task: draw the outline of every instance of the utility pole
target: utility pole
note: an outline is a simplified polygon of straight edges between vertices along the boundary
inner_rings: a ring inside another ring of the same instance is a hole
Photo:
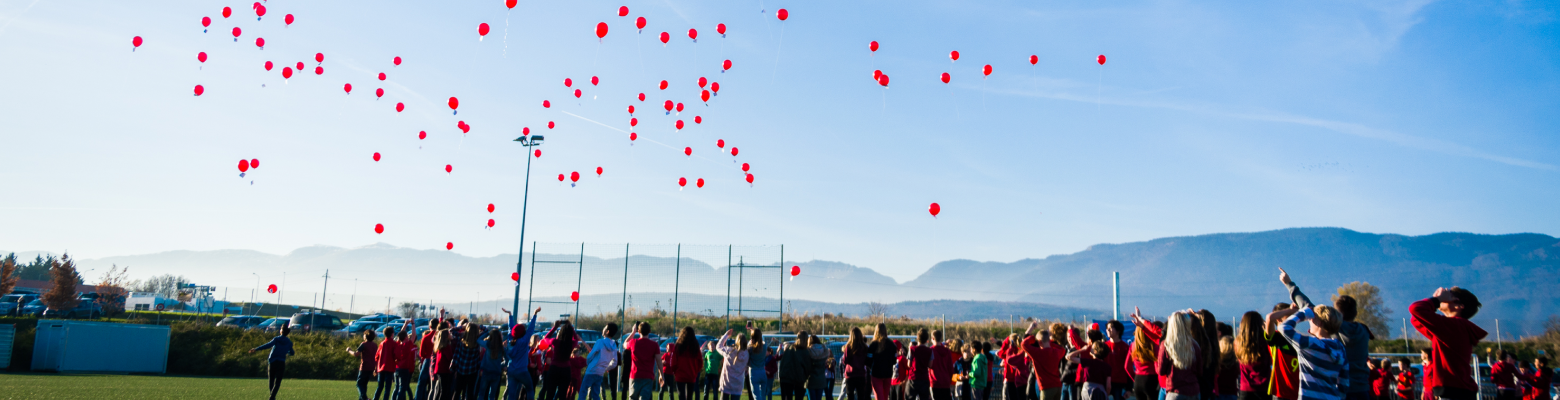
[[[322,291],[319,302],[319,307],[322,311],[324,308],[325,298],[328,293],[328,281],[330,277],[327,269],[325,275],[323,275],[324,281],[324,286],[322,287]]]
[[[355,309],[355,296],[357,289],[358,278],[354,278],[354,290],[352,295],[349,300],[349,309],[348,313],[350,314],[354,313]]]
[[[1112,274],[1113,307],[1113,320],[1120,320],[1120,303],[1119,280],[1119,271],[1113,271]]]

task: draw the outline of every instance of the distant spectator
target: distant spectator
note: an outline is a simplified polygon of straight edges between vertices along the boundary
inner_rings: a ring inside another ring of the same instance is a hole
[[[268,376],[268,389],[270,393],[270,400],[274,400],[279,390],[281,381],[285,373],[287,357],[294,355],[293,344],[289,337],[291,330],[289,326],[283,326],[280,330],[280,334],[268,342],[249,351],[251,353],[261,350],[270,349],[267,372]]]

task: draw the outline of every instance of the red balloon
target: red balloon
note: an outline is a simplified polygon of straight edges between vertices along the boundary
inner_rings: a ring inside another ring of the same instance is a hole
[[[878,82],[881,86],[886,87],[889,85],[890,79],[888,75],[884,74],[879,76],[878,81]]]
[[[241,36],[242,32],[241,28],[237,27],[234,27],[231,32],[232,32],[232,36],[236,37],[235,38],[235,42],[237,37]]]
[[[684,154],[690,157],[692,152],[691,147],[685,147]]]
[[[697,124],[701,124],[702,122],[702,117],[700,116],[695,116],[694,121]]]
[[[211,19],[208,17],[203,16],[201,22],[203,27],[208,27],[211,23]]]
[[[269,284],[267,288],[268,293],[273,293],[271,294],[277,293],[278,289],[277,285],[273,284]]]
[[[538,158],[540,157],[542,153],[541,150],[537,149],[535,150],[534,151],[534,157]]]
[[[282,76],[286,79],[290,79],[290,78],[293,74],[293,70],[289,67],[284,67],[282,71]]]
[[[701,97],[702,101],[707,102],[708,102],[709,99],[711,94],[708,90],[703,90],[705,91],[701,91]]]
[[[231,17],[230,16],[232,12],[230,7],[223,7],[222,12],[222,16],[225,18]]]
[[[711,92],[717,94],[718,96],[718,93],[720,86],[718,82],[713,82],[711,85]]]
[[[494,212],[496,208],[495,205],[490,203],[490,204],[487,205],[487,210],[489,213],[493,213]]]
[[[951,51],[949,56],[952,61],[957,61],[960,57],[960,53],[957,51]]]
[[[627,16],[629,12],[629,8],[625,6],[621,6],[618,10],[618,15],[621,17]]]
[[[659,89],[663,90],[667,89],[669,85],[667,80],[662,80],[659,85]]]
[[[264,67],[266,71],[270,71],[273,67],[273,63],[271,61],[267,61],[264,63]]]
[[[579,179],[580,174],[576,171],[572,172],[571,171],[570,178],[572,182],[577,182]]]
[[[596,26],[595,33],[599,39],[603,39],[607,35],[609,30],[608,25],[604,22],[599,22]]]
[[[582,91],[580,89],[576,89],[574,92],[574,96],[579,99],[582,95]]]
[[[679,177],[678,182],[679,186],[684,187],[686,186],[687,182],[687,181],[685,177]]]
[[[452,165],[447,164],[445,167],[445,171],[448,173],[452,173]]]
[[[463,120],[459,127],[462,131],[464,133],[469,133],[470,128],[472,127],[468,124],[463,123]]]
[[[631,119],[630,123],[631,127],[637,126],[638,121],[637,118],[631,118]]]
[[[143,39],[139,36],[136,36],[132,38],[132,42],[133,48],[137,48],[143,43]]]
[[[263,17],[265,14],[267,10],[265,9],[267,8],[262,5],[257,5],[255,8],[255,12],[258,18],[259,17]]]
[[[727,70],[731,69],[732,65],[732,61],[728,59],[723,61],[722,66],[723,70]]]
[[[375,152],[374,154],[373,152],[372,159],[376,162],[377,162],[381,160],[381,154],[377,152]]]
[[[598,166],[596,170],[596,172],[598,175],[598,177],[602,175],[603,171],[603,168]]]
[[[544,100],[542,103],[543,107],[546,108],[550,108],[550,101],[548,100]]]
[[[800,272],[800,270],[799,266],[795,266],[791,267],[790,272],[791,276],[798,276]]]
[[[242,172],[246,172],[249,168],[249,164],[248,160],[241,160],[238,164],[238,169]]]
[[[288,26],[293,23],[295,19],[293,15],[291,14],[286,14],[284,18],[284,24]]]
[[[1029,62],[1033,65],[1037,64],[1039,60],[1037,55],[1031,55],[1029,58]]]
[[[548,129],[553,129],[555,125],[553,121],[549,121],[548,124]]]
[[[561,172],[558,176],[558,180],[561,182],[565,180],[566,178],[565,174],[561,174]]]
[[[716,29],[718,34],[721,34],[723,38],[726,33],[727,28],[725,24],[723,23],[718,23]]]
[[[879,48],[879,43],[876,41],[871,41],[869,44],[869,48],[871,52],[876,52]]]
[[[402,61],[401,57],[397,56],[393,58],[393,64],[397,66],[402,62]]]
[[[203,94],[204,93],[204,89],[202,85],[195,85],[194,90],[193,88],[194,94],[195,96],[199,96]]]
[[[487,223],[487,227],[491,228],[495,226],[496,222],[494,219],[489,219]]]
[[[252,169],[257,169],[259,165],[259,163],[258,159],[252,159],[251,158],[250,163]]]
[[[457,109],[459,105],[459,100],[455,97],[450,97],[447,103],[449,107],[453,110]]]
[[[939,204],[934,202],[935,203],[931,203],[928,210],[931,215],[935,217],[939,214],[941,209]]]
[[[646,26],[647,22],[647,20],[643,17],[638,17],[636,21],[636,27],[641,30]]]
[[[511,279],[516,282],[518,282],[520,277],[519,273],[517,272],[512,272],[511,275]],[[512,3],[516,0],[510,0],[511,4]]]
[[[295,70],[302,72],[303,71],[305,67],[303,62],[297,62],[295,66]]]
[[[317,63],[322,63],[324,58],[323,54],[321,53],[316,53],[315,57],[314,57]]]
[[[343,88],[346,93],[350,94],[352,90],[352,86],[350,83],[346,83]]]
[[[396,110],[397,112],[401,112],[403,111],[405,107],[403,103],[398,102],[396,105]]]
[[[639,93],[638,96],[639,101],[645,101],[646,96],[645,95],[644,93]]]
[[[522,132],[523,135],[528,135],[530,134],[530,130],[529,127],[523,127]]]
[[[1101,55],[1097,56],[1097,61],[1099,65],[1103,65],[1105,64],[1107,59],[1105,55]]]
[[[660,41],[662,41],[664,45],[668,43],[670,38],[670,37],[668,32],[662,32],[660,35]]]
[[[322,75],[323,73],[323,67],[317,66],[315,69],[315,73],[318,75]]]
[[[627,109],[628,113],[632,116],[634,114],[635,110],[635,106],[631,105],[629,105]]]
[[[750,167],[751,166],[747,163],[743,163],[741,169],[745,172],[749,171]]]
[[[688,32],[688,36],[696,42],[697,36],[698,34],[696,29],[694,29],[690,28]]]
[[[596,76],[592,76],[591,79],[591,83],[594,87],[595,86],[599,84],[599,78]]]
[[[746,179],[745,177],[746,182],[752,184],[754,180],[754,175],[749,173],[750,174],[746,174]]]
[[[451,242],[447,242],[446,247],[447,250],[452,250],[453,248],[453,243]]]
[[[698,178],[696,181],[696,187],[701,188],[704,186],[704,181],[702,178]]]
[[[517,5],[517,0],[506,0],[505,4],[507,8],[512,9]]]
[[[486,23],[480,23],[478,29],[479,36],[485,36],[489,31],[489,25]]]
[[[777,18],[782,21],[784,21],[788,19],[789,15],[788,10],[783,8],[782,8],[777,11]]]
[[[722,139],[718,139],[717,142],[717,147],[720,148],[724,148],[725,146],[725,141]]]
[[[873,73],[873,78],[871,78],[875,81],[879,79],[883,75],[881,70],[874,70]]]
[[[426,131],[420,131],[418,135],[419,140],[422,140],[426,138]]]
[[[682,110],[683,112],[684,107],[683,103],[677,103],[676,106],[676,111],[680,113]]]
[[[579,292],[575,291],[571,293],[571,300],[577,302],[579,301]]]
[[[679,130],[683,128],[684,124],[683,120],[676,120],[675,125],[676,129]]]
[[[630,138],[631,142],[637,140],[637,133],[633,132],[630,133]]]
[[[203,52],[199,52],[197,56],[197,60],[202,63],[204,63],[207,59],[207,53]]]
[[[697,83],[700,88],[704,88],[707,84],[708,82],[706,78],[704,77],[699,77]]]
[[[384,81],[387,79],[387,75],[384,73],[382,72],[378,74],[378,80]]]
[[[382,97],[384,94],[384,90],[381,88],[376,88],[376,97]]]
[[[381,224],[376,224],[374,228],[374,231],[378,234],[382,234],[384,230],[384,226]]]
[[[941,80],[943,83],[947,84],[949,83],[951,79],[951,75],[945,72],[941,74]]]
[[[992,70],[993,70],[991,65],[988,64],[983,67],[982,71],[985,76],[989,76],[992,72]]]
[[[669,112],[674,108],[674,103],[670,100],[666,100],[664,104],[664,108]]]
[[[736,147],[732,147],[731,152],[731,153],[733,156],[737,156],[738,154],[738,148]]]

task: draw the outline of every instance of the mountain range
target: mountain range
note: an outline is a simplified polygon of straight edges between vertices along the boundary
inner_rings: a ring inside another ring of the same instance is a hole
[[[1441,233],[1419,236],[1365,233],[1339,228],[1295,228],[1261,232],[1209,234],[1094,246],[1077,253],[1005,262],[952,260],[937,263],[912,281],[898,282],[873,270],[835,261],[771,261],[763,265],[782,268],[727,269],[725,253],[693,256],[665,251],[629,254],[622,246],[583,252],[542,251],[536,259],[584,262],[529,264],[521,301],[534,281],[533,297],[563,300],[576,289],[582,294],[582,309],[612,310],[624,298],[659,299],[676,287],[684,297],[681,309],[724,313],[728,287],[747,300],[743,309],[777,311],[782,289],[793,310],[864,315],[867,302],[888,303],[891,314],[932,318],[946,313],[950,320],[1001,318],[1013,314],[1050,318],[1109,315],[1112,308],[1112,273],[1118,273],[1123,315],[1136,305],[1150,315],[1165,315],[1177,309],[1203,308],[1230,322],[1247,310],[1266,310],[1288,297],[1277,278],[1279,267],[1288,270],[1302,290],[1321,303],[1345,282],[1364,281],[1379,287],[1395,329],[1377,336],[1399,336],[1409,302],[1429,296],[1438,287],[1462,286],[1478,294],[1485,307],[1474,320],[1492,331],[1498,318],[1505,338],[1539,333],[1560,304],[1560,291],[1552,290],[1560,268],[1560,240],[1544,234],[1503,234]],[[439,304],[507,304],[516,287],[508,275],[515,269],[516,256],[469,257],[441,250],[419,250],[378,244],[354,248],[311,245],[282,256],[247,250],[181,251],[79,260],[89,284],[110,265],[130,266],[133,278],[169,273],[186,276],[199,283],[228,287],[245,297],[261,283],[284,283],[285,303],[296,304],[325,288],[323,274],[330,269],[329,306],[345,307],[348,290],[359,293],[351,301],[372,304],[419,300]],[[795,277],[783,276],[792,264],[803,272]],[[35,252],[18,252],[18,258],[30,259]]]

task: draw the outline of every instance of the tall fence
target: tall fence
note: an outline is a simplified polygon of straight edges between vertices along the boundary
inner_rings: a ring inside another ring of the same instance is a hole
[[[520,282],[521,298],[526,310],[537,308],[561,308],[569,315],[615,314],[626,320],[627,315],[665,313],[676,327],[679,316],[694,315],[725,318],[728,324],[748,318],[779,318],[783,310],[786,268],[783,264],[784,246],[742,246],[728,245],[548,243],[534,242],[521,262],[523,269]]]

